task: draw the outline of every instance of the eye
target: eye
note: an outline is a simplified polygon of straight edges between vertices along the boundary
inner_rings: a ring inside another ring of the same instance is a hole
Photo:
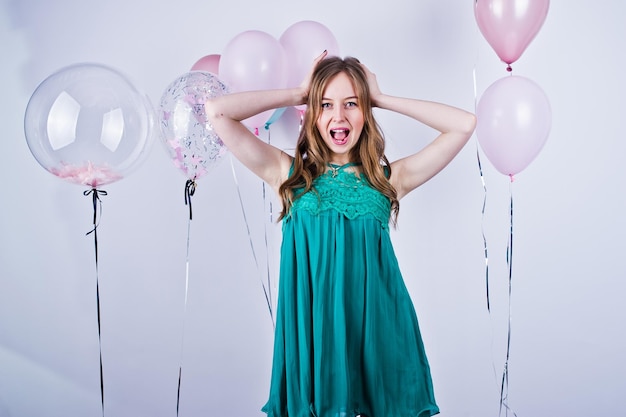
[[[358,107],[358,103],[354,101],[349,101],[345,103],[345,107],[348,108],[354,108]]]
[[[324,102],[321,104],[321,108],[324,109],[330,109],[332,106],[330,102]]]

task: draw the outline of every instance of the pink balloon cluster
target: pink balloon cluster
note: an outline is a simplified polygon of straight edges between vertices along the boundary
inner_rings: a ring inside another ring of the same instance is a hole
[[[175,164],[190,180],[195,180],[206,174],[227,151],[225,146],[212,130],[208,121],[203,118],[204,102],[209,98],[224,94],[247,91],[277,89],[297,86],[307,74],[315,58],[325,50],[331,55],[339,55],[338,44],[330,30],[320,23],[312,21],[300,21],[290,26],[278,39],[263,31],[250,30],[239,33],[228,42],[221,54],[209,54],[198,59],[187,73],[183,74],[168,86],[161,99],[158,117],[167,150]],[[248,128],[257,131],[261,127],[270,125],[282,115],[284,108],[265,112],[242,121]]]
[[[551,128],[551,110],[549,100],[541,88],[535,83],[527,78],[511,75],[498,80],[488,87],[480,99],[476,109],[477,119],[476,134],[481,147],[490,161],[498,171],[511,177],[525,169],[536,157],[544,146]],[[508,64],[507,70],[511,71],[510,64],[517,61],[543,25],[549,6],[549,0],[475,0],[475,17],[481,32],[503,62]]]
[[[257,30],[250,30],[239,33],[228,42],[221,54],[210,54],[199,59],[192,67],[191,71],[206,71],[218,76],[229,88],[231,92],[236,92],[293,87],[299,85],[308,72],[314,59],[326,49],[330,55],[339,55],[338,44],[332,32],[325,26],[318,22],[306,20],[295,23],[288,27],[278,39],[265,32]],[[252,129],[257,129],[271,122],[278,114],[273,111],[268,111],[245,120],[243,124]]]

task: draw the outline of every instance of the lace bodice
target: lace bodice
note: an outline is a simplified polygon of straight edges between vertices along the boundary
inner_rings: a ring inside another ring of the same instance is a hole
[[[348,171],[343,168],[350,165],[338,166],[333,165],[330,170],[315,179],[313,185],[313,189],[295,200],[289,214],[288,218],[295,212],[299,210],[306,210],[313,214],[318,214],[328,210],[334,210],[342,214],[348,219],[352,219],[369,214],[374,216],[384,228],[388,228],[391,206],[388,198],[371,186],[363,174]]]

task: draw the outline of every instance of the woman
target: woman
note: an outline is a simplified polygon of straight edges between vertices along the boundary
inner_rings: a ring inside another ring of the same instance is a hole
[[[271,417],[353,417],[359,415],[374,417],[422,417],[437,414],[429,368],[412,302],[404,284],[389,237],[389,223],[395,223],[401,199],[443,169],[465,145],[474,130],[474,114],[442,104],[387,95],[380,91],[375,75],[353,58],[327,58],[324,52],[316,61],[311,74],[298,88],[240,93],[219,97],[207,103],[206,110],[215,131],[238,159],[276,191],[282,201],[283,241],[281,248],[279,290],[272,376],[269,399],[263,410]],[[406,115],[439,131],[438,137],[417,153],[390,163],[384,153],[384,138],[371,112],[374,106]],[[265,110],[308,104],[294,157],[260,140],[240,122]]]

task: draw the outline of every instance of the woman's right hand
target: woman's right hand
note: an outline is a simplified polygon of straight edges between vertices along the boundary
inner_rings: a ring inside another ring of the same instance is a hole
[[[309,73],[301,83],[299,87],[302,91],[302,104],[307,104],[310,88],[311,82],[315,69],[319,63],[327,56],[328,52],[325,50],[314,60]]]

